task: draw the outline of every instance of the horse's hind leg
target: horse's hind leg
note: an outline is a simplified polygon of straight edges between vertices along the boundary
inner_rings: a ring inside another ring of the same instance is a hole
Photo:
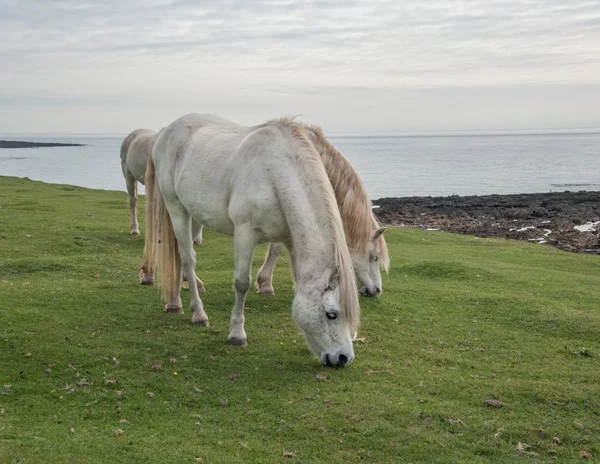
[[[234,246],[235,268],[234,284],[236,292],[235,304],[232,312],[231,321],[230,333],[228,337],[229,343],[235,346],[245,346],[247,343],[247,337],[244,328],[244,307],[246,294],[251,285],[251,270],[252,260],[257,243],[256,238],[252,228],[236,227],[234,235]]]
[[[202,280],[196,275],[195,278],[197,287],[199,292],[202,293],[206,291]],[[182,288],[189,288],[189,284],[188,279],[186,274],[184,273],[183,277]]]
[[[195,245],[201,245],[203,239],[202,236],[203,226],[199,224],[194,220],[192,218],[192,231],[193,241]]]
[[[202,243],[202,234],[203,226],[199,224],[194,220],[192,218],[192,235],[194,244],[199,245]],[[205,288],[203,283],[197,275],[196,278],[196,283],[199,292],[204,292]]]
[[[169,295],[167,303],[165,306],[165,311],[169,313],[178,314],[184,314],[181,298],[181,294],[180,289],[176,289],[178,290]],[[177,269],[177,274],[176,279],[181,282],[182,270],[182,266],[180,265]]]
[[[178,248],[183,270],[188,279],[193,281],[195,280],[196,254],[193,247],[193,243],[191,231],[191,217],[187,211],[181,206],[176,209],[178,214],[173,214],[175,208],[169,208],[174,232],[177,239]],[[203,309],[203,305],[199,295],[198,287],[195,285],[189,285],[190,295],[190,307],[192,314],[192,323],[202,325],[208,327],[209,323],[208,318]]]
[[[282,252],[284,247],[283,243],[270,243],[269,246],[266,258],[257,275],[257,279],[255,284],[258,294],[274,294],[274,291],[272,283],[274,269],[278,258]]]
[[[137,182],[133,176],[128,172],[125,177],[126,177],[126,184],[128,195],[128,202],[130,211],[131,233],[133,235],[139,235],[139,227],[137,219]]]
[[[140,280],[140,285],[147,285],[151,286],[154,285],[154,271],[149,271],[149,267],[147,262],[144,262],[138,269],[138,276]]]
[[[202,243],[202,232],[203,226],[198,223],[192,219],[192,235],[194,244],[199,245]],[[196,275],[195,279],[198,290],[201,293],[205,291],[205,287],[201,279]],[[188,279],[186,274],[184,274],[183,280],[189,284]]]

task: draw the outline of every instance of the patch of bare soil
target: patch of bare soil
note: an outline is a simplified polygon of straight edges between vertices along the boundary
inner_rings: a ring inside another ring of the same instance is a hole
[[[382,198],[373,202],[375,214],[383,224],[467,234],[476,236],[515,239],[551,245],[564,250],[574,252],[600,254],[600,224],[593,224],[600,221],[600,192],[572,192],[567,191],[558,193],[470,196]]]

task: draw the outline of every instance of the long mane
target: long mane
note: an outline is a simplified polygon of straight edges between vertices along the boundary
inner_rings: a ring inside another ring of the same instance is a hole
[[[320,127],[294,122],[304,128],[309,134],[310,140],[319,154],[331,183],[336,198],[349,248],[360,253],[366,253],[373,231],[379,228],[380,226],[372,211],[372,205],[362,181],[350,163],[328,141]],[[380,235],[374,242],[375,252],[379,254],[382,267],[387,271],[389,267],[390,260],[384,235]],[[292,118],[284,121],[293,122]]]
[[[302,156],[315,166],[316,173],[323,168],[324,173],[321,182],[325,196],[326,213],[327,221],[333,236],[335,261],[339,274],[339,293],[342,316],[350,327],[354,331],[358,326],[360,315],[360,311],[356,287],[355,276],[352,265],[352,260],[348,248],[344,228],[340,216],[340,212],[330,179],[328,182],[327,173],[322,158],[313,143],[309,127],[288,118],[283,118],[273,122],[278,123],[290,129],[293,137],[298,141],[302,151]]]

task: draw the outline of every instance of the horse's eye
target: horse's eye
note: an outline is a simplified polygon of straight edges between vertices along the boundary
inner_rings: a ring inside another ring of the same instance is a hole
[[[377,262],[379,258],[378,256],[375,256],[374,259],[375,262]]]
[[[326,312],[326,315],[327,319],[331,320],[335,320],[337,317],[337,313],[335,312]]]

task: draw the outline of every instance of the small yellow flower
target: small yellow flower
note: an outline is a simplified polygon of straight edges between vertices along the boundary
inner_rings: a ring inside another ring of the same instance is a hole
[[[179,374],[175,371],[174,370],[173,375],[177,376],[175,375],[177,375]]]
[[[280,345],[283,345],[285,343],[281,342],[280,341]]]

